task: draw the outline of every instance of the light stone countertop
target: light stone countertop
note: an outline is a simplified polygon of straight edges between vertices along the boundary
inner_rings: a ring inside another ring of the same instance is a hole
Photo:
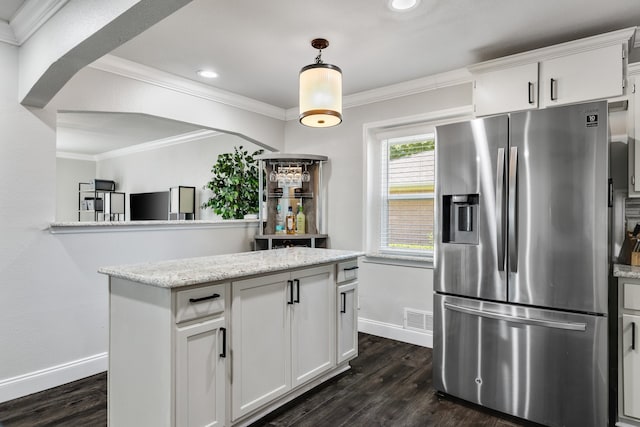
[[[614,277],[631,278],[636,279],[640,279],[640,267],[622,264],[614,264],[613,273]]]
[[[174,288],[196,284],[240,278],[248,276],[277,272],[302,267],[308,267],[351,259],[364,255],[363,252],[327,249],[295,247],[289,248],[193,258],[136,264],[104,267],[100,268],[98,272],[114,277],[120,278],[143,284],[167,288]]]

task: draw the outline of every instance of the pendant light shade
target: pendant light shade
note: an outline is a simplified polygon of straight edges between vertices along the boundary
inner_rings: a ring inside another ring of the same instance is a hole
[[[315,48],[320,50],[315,63],[302,68],[299,77],[299,104],[300,112],[299,121],[304,125],[312,127],[330,127],[340,124],[342,120],[342,73],[340,68],[334,65],[323,63],[321,59],[321,50],[327,47],[329,43],[324,39],[314,39],[311,44]]]

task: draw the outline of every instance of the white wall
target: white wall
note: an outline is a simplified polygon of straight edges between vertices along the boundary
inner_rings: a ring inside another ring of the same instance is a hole
[[[423,114],[440,110],[469,106],[472,102],[471,83],[432,90],[418,94],[346,109],[343,113],[343,123],[334,128],[314,129],[303,127],[296,121],[288,121],[285,130],[285,151],[328,155],[329,161],[325,169],[328,189],[328,212],[327,229],[330,239],[330,248],[363,250],[363,225],[364,217],[363,206],[365,145],[363,139],[363,124]],[[406,340],[430,346],[431,337],[406,334],[399,330],[403,324],[403,307],[432,311],[433,274],[431,269],[418,268],[396,265],[360,263],[360,326],[362,330],[393,338]]]
[[[0,176],[0,402],[62,384],[106,369],[107,335],[107,278],[96,273],[98,266],[246,251],[250,249],[249,241],[256,231],[256,223],[241,223],[233,227],[73,234],[51,234],[48,228],[56,214],[56,159],[55,110],[29,110],[18,104],[18,48],[0,42]],[[166,97],[157,94],[158,87],[146,87],[140,82],[135,84],[135,94],[131,93],[132,87],[117,79],[107,86],[99,78],[107,73],[97,72],[98,78],[83,81],[88,85],[63,96],[69,105],[81,106],[86,98],[99,111],[106,111],[115,105],[130,105],[132,111],[168,117],[188,117],[191,111],[202,113],[203,99],[197,99],[191,104],[184,94],[178,96],[180,102],[160,90]],[[253,120],[255,114],[236,114],[236,109],[216,106],[208,108],[225,117],[226,122],[251,121],[245,126],[258,136],[263,125],[269,140],[279,132],[273,119]],[[106,86],[104,107],[90,94]],[[137,96],[144,97],[144,102],[135,102]],[[163,114],[163,104],[171,112]]]
[[[129,219],[129,202],[128,195],[132,193],[165,191],[179,185],[196,187],[196,219],[210,220],[221,219],[209,208],[202,210],[199,206],[211,196],[211,191],[202,187],[212,178],[211,168],[215,163],[219,154],[233,152],[235,146],[243,146],[250,154],[262,148],[235,135],[225,134],[219,135],[147,151],[97,161],[97,177],[117,181],[117,191],[126,192],[126,218]]]
[[[56,212],[55,219],[60,222],[71,221],[78,221],[78,182],[91,182],[96,176],[96,162],[94,161],[71,159],[58,157],[56,160]]]

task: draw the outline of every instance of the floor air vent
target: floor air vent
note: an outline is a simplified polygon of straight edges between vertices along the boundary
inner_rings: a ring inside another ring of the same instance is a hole
[[[433,331],[433,313],[425,311],[408,308],[404,308],[404,328],[406,329],[424,332],[425,331]]]

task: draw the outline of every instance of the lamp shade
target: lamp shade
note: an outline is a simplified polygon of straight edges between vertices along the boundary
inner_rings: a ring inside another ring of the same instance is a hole
[[[304,125],[312,127],[330,127],[340,124],[342,120],[342,73],[340,68],[331,64],[317,63],[306,66],[300,71],[299,82],[299,104],[300,112],[299,121]]]

